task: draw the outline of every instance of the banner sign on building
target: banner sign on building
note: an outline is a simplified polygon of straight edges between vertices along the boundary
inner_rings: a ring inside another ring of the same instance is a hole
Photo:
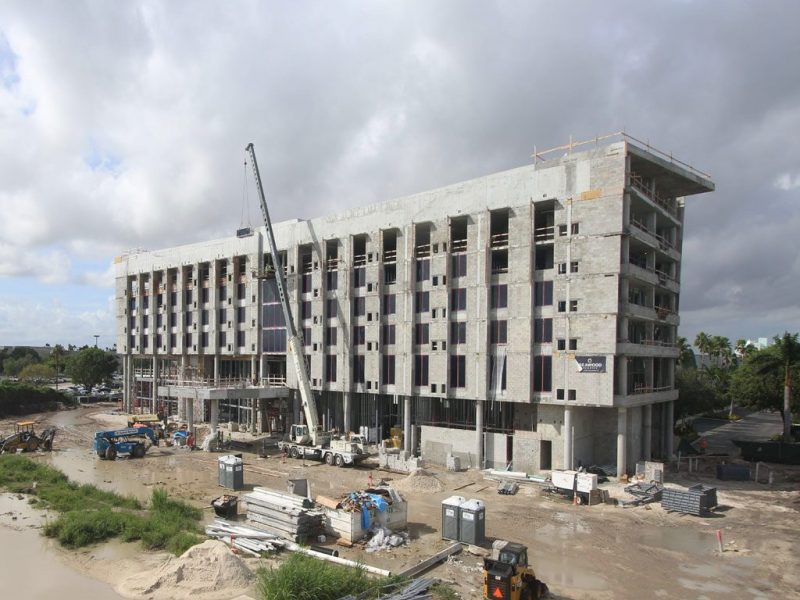
[[[606,373],[606,356],[576,356],[575,358],[578,368],[578,372],[587,373]]]

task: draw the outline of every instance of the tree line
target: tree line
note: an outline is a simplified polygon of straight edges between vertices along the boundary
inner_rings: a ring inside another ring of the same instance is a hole
[[[682,417],[710,412],[728,407],[731,414],[735,404],[757,410],[767,410],[779,412],[782,416],[784,441],[791,441],[792,412],[800,411],[800,386],[793,385],[800,375],[800,347],[799,334],[786,333],[775,337],[771,346],[759,349],[743,340],[737,340],[733,345],[728,338],[699,332],[694,341],[695,346],[700,352],[704,362],[699,366],[686,338],[679,338],[679,368],[676,373],[676,384],[679,391],[677,406],[677,416]]]
[[[0,350],[0,374],[10,377],[17,377],[24,382],[45,382],[63,375],[68,376],[73,382],[84,386],[88,389],[103,382],[110,381],[113,374],[118,369],[118,361],[113,351],[87,346],[79,349],[73,346],[66,348],[58,344],[52,347],[48,355],[44,359],[35,349],[28,347],[17,347]]]

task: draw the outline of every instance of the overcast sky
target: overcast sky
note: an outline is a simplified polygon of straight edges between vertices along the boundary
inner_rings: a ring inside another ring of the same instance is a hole
[[[131,247],[153,249],[231,235],[242,220],[244,146],[254,141],[275,220],[309,217],[441,186],[529,163],[534,143],[539,149],[622,129],[712,174],[717,191],[687,199],[680,333],[692,340],[699,329],[737,339],[800,330],[800,34],[800,2],[492,2],[486,1],[258,2],[47,2],[6,0],[0,6],[0,345],[60,343],[114,343],[112,257]],[[250,219],[260,224],[250,178]]]

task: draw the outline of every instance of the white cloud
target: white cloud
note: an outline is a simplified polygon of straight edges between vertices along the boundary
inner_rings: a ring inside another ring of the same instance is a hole
[[[784,191],[789,191],[800,188],[800,172],[793,175],[789,173],[785,173],[777,177],[774,183],[775,187]]]
[[[800,125],[800,81],[773,69],[777,57],[800,55],[800,40],[793,25],[800,17],[800,3],[762,6],[740,2],[723,14],[710,3],[662,3],[645,7],[624,3],[585,3],[578,18],[572,8],[540,3],[390,2],[290,3],[268,2],[50,2],[46,11],[36,3],[11,0],[0,7],[0,278],[107,286],[111,274],[96,265],[134,246],[155,249],[232,233],[240,220],[244,145],[255,142],[274,219],[306,217],[440,186],[526,163],[534,145],[548,147],[622,128],[714,174],[718,193],[688,201],[681,305],[698,310],[721,301],[708,290],[737,290],[731,319],[707,327],[735,327],[759,310],[749,282],[773,286],[769,295],[774,312],[797,303],[784,262],[753,250],[760,240],[782,239],[787,227],[771,228],[768,222],[795,223],[800,209],[782,194],[764,197],[764,174],[784,173],[773,183],[779,190],[800,188],[800,144],[793,135]],[[758,46],[742,44],[741,39],[761,33]],[[251,181],[251,214],[258,215]],[[647,40],[634,33],[647,29]]]

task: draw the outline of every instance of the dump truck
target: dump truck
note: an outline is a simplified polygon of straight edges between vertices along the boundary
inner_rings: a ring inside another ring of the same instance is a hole
[[[537,578],[533,569],[528,563],[527,547],[521,544],[497,539],[493,544],[491,558],[485,558],[483,573],[484,577],[483,596],[484,600],[538,600],[547,597],[549,592],[547,586]]]
[[[137,428],[127,428],[116,430],[94,432],[93,449],[101,459],[114,460],[119,454],[126,454],[133,458],[140,458],[144,457],[149,447],[159,444],[158,437],[152,429],[144,427]]]
[[[41,435],[37,435],[34,430],[35,422],[31,421],[23,421],[15,423],[15,432],[4,439],[0,439],[0,453],[14,453],[20,450],[24,452],[30,452],[40,449],[48,451],[52,450],[53,440],[57,431],[55,427],[49,427],[43,430]]]

